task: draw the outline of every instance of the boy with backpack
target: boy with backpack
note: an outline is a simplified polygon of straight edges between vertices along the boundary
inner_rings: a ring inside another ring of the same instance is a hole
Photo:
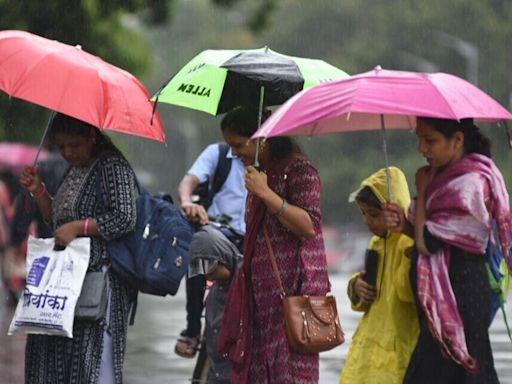
[[[245,224],[244,217],[247,192],[244,185],[243,178],[246,169],[240,159],[233,157],[227,143],[216,143],[206,147],[183,178],[178,187],[178,195],[181,203],[181,207],[190,221],[202,225],[208,224],[209,218],[226,223],[241,235],[245,234]],[[190,358],[194,357],[200,342],[201,324],[201,316],[206,282],[203,274],[188,278],[186,283],[187,309],[187,327],[181,332],[175,347],[175,353],[182,357]],[[236,236],[228,231],[223,233],[242,250],[241,236]]]

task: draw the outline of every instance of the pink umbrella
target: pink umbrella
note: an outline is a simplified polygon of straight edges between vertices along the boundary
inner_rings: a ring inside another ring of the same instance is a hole
[[[378,67],[371,71],[353,76],[347,79],[324,83],[296,94],[273,113],[255,133],[253,138],[293,135],[311,136],[336,132],[362,131],[378,129],[400,129],[414,129],[416,125],[416,116],[442,118],[458,120],[469,117],[480,122],[495,122],[512,119],[512,114],[484,92],[470,83],[456,76],[444,73],[425,73],[385,70]],[[383,146],[386,168],[388,164],[385,133]]]
[[[141,82],[128,72],[108,63],[97,57],[82,50],[80,46],[72,46],[23,31],[8,30],[0,32],[0,89],[13,96],[79,119],[100,128],[149,138],[160,141],[165,141],[164,128],[157,112],[151,122],[153,105],[149,100],[150,94]]]
[[[0,171],[9,171],[18,172],[25,166],[29,166],[33,165],[35,159],[38,151],[38,147],[19,143],[10,143],[2,142],[0,145]],[[42,150],[39,156],[40,161],[46,157],[48,152]]]
[[[425,73],[385,70],[378,67],[372,71],[353,76],[347,79],[324,83],[298,93],[284,104],[272,115],[252,137],[269,137],[287,135],[298,135],[311,136],[335,132],[364,131],[384,128],[389,129],[414,129],[416,125],[416,116],[442,118],[458,120],[469,117],[480,122],[493,122],[512,119],[512,114],[484,92],[470,83],[456,76],[444,73]]]

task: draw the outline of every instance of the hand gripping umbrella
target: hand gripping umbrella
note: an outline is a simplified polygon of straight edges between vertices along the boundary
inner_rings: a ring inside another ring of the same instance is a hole
[[[263,105],[268,106],[281,104],[298,92],[319,83],[349,77],[345,72],[321,60],[302,58],[284,55],[273,51],[266,47],[261,49],[243,50],[205,50],[192,59],[153,96],[153,100],[203,111],[215,115],[222,114],[237,106],[244,105],[259,105],[259,126]]]
[[[310,136],[338,132],[361,131],[381,129],[383,133],[383,146],[386,164],[388,168],[385,129],[415,129],[417,116],[459,120],[470,117],[479,122],[495,122],[512,119],[512,114],[479,88],[456,76],[444,73],[426,73],[384,70],[378,67],[371,71],[353,76],[347,79],[321,84],[297,94],[274,112],[253,136],[255,138],[288,135],[299,135]]]
[[[10,95],[76,118],[89,123],[101,129],[130,134],[165,142],[164,128],[158,114],[151,124],[152,105],[149,100],[150,94],[141,82],[128,72],[108,63],[97,57],[82,50],[80,46],[72,46],[23,31],[7,30],[0,32],[0,89]]]

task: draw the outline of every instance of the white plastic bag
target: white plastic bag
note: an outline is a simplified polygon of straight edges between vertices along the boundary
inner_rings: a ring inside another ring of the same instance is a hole
[[[76,238],[62,251],[54,251],[54,239],[40,239],[30,236],[28,241],[27,264],[27,277],[24,291],[18,302],[14,316],[9,328],[8,334],[19,332],[64,336],[72,338],[73,324],[76,303],[79,296],[90,258],[90,237]]]

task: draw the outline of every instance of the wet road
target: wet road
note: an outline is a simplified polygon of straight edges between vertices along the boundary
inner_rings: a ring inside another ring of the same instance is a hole
[[[134,325],[129,331],[124,374],[124,384],[175,383],[188,383],[193,369],[194,360],[183,359],[174,354],[173,350],[176,339],[185,322],[185,301],[184,294],[181,290],[177,296],[163,298],[140,294],[138,311]],[[336,297],[343,327],[348,340],[345,344],[330,351],[321,353],[320,384],[336,384],[349,347],[351,337],[357,325],[359,315],[351,311],[345,293],[347,277],[343,275],[332,275],[331,280]],[[23,384],[23,359],[24,337],[19,335],[6,336],[6,332],[13,313],[3,305],[0,309],[0,384]],[[499,312],[491,329],[491,335],[496,367],[502,384],[512,384],[512,343],[508,338],[501,315]],[[0,296],[2,305],[5,301],[5,295],[0,287]],[[509,304],[508,315],[512,320],[511,306]]]

